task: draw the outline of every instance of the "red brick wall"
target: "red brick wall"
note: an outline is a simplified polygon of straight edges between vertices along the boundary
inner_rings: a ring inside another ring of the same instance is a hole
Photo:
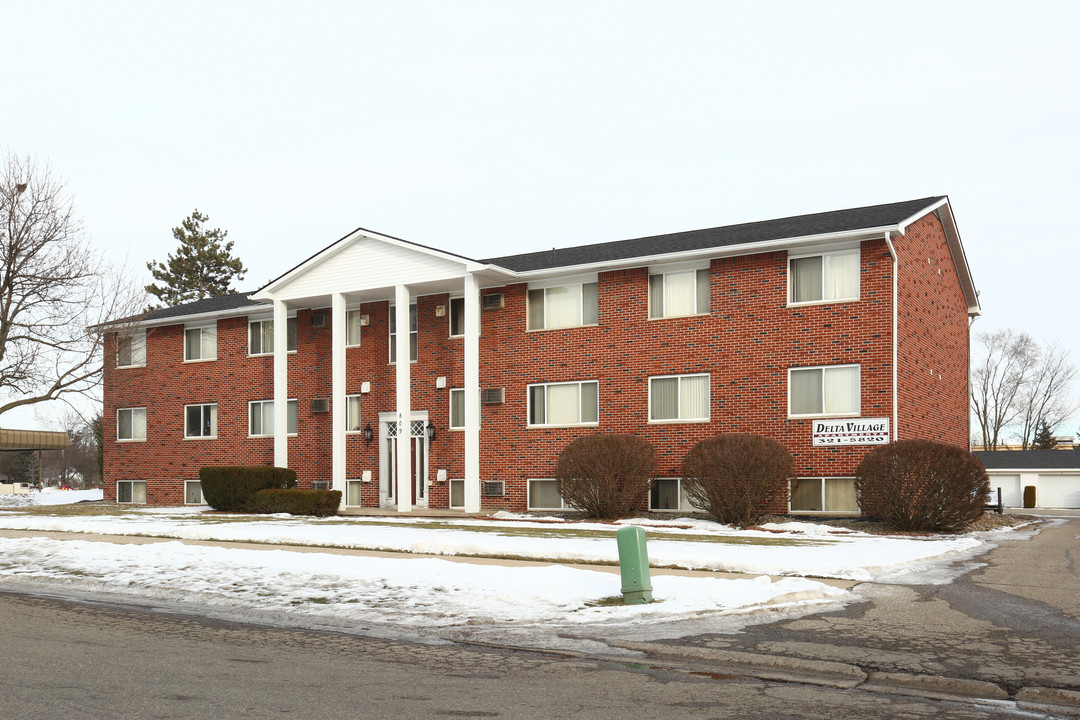
[[[903,309],[899,321],[898,407],[900,439],[929,439],[968,448],[970,443],[968,384],[969,360],[969,328],[966,302],[940,221],[931,213],[916,222],[894,243],[900,262],[898,277],[899,306]]]
[[[505,387],[505,404],[482,406],[481,477],[506,481],[507,498],[483,498],[484,507],[525,508],[527,478],[552,478],[557,453],[576,436],[599,431],[638,433],[657,446],[661,477],[679,476],[682,457],[696,441],[721,432],[757,432],[776,438],[792,451],[799,476],[851,476],[867,448],[811,448],[811,420],[787,418],[789,367],[860,363],[862,417],[892,417],[891,262],[884,240],[861,244],[861,301],[788,308],[786,254],[778,251],[711,262],[711,313],[703,317],[647,319],[648,274],[645,268],[599,274],[599,326],[527,332],[525,284],[485,291],[504,293],[505,307],[481,312],[480,374],[482,387]],[[195,479],[203,464],[272,464],[273,439],[248,437],[248,400],[272,399],[272,358],[247,356],[247,316],[218,322],[218,360],[183,364],[183,325],[149,330],[146,368],[106,370],[106,499],[112,499],[117,479],[147,479],[149,503],[181,503],[184,479]],[[900,435],[966,441],[966,314],[938,222],[932,216],[916,223],[896,244],[907,266],[902,273]],[[449,297],[438,295],[417,298],[419,361],[412,365],[413,410],[426,410],[439,433],[430,446],[429,471],[433,482],[440,467],[453,479],[464,475],[464,433],[449,430],[449,390],[463,385],[463,339],[449,337]],[[331,415],[310,413],[310,399],[330,396],[330,327],[312,328],[308,311],[298,313],[298,353],[289,357],[290,397],[298,399],[299,435],[289,440],[289,462],[303,486],[331,477]],[[359,347],[346,350],[347,394],[359,393],[362,382],[371,382],[371,391],[361,397],[362,426],[369,423],[377,438],[368,445],[359,434],[347,435],[346,476],[354,480],[370,469],[374,481],[363,486],[363,505],[378,505],[379,467],[378,412],[394,410],[395,367],[388,362],[388,302],[375,302],[360,308],[370,319]],[[568,380],[599,380],[600,426],[580,428],[527,428],[527,385]],[[711,375],[711,421],[707,423],[648,424],[648,376],[703,372]],[[218,402],[218,439],[183,440],[183,405]],[[148,406],[146,443],[115,443],[116,407]],[[431,507],[447,507],[449,483],[431,483]],[[787,511],[786,497],[776,497],[773,511]],[[942,430],[939,417],[952,427],[959,417],[960,430]],[[439,376],[447,377],[447,388],[435,388]]]

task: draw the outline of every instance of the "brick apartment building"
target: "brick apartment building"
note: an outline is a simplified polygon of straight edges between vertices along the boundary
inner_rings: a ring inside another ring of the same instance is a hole
[[[682,459],[695,441],[721,433],[754,432],[776,438],[794,454],[798,477],[775,511],[858,512],[852,474],[869,448],[892,439],[927,438],[967,447],[969,319],[980,313],[978,301],[949,201],[945,196],[666,235],[476,260],[359,228],[258,290],[160,310],[114,326],[107,345],[104,390],[106,500],[158,504],[200,502],[199,467],[226,464],[273,464],[296,469],[301,486],[339,488],[346,507],[547,509],[561,506],[553,473],[556,456],[573,438],[598,431],[639,434],[656,446],[660,470],[649,504],[654,509],[688,509],[679,480]]]

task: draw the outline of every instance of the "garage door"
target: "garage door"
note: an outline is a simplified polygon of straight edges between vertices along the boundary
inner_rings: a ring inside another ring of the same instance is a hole
[[[1040,475],[1037,496],[1037,503],[1039,507],[1057,508],[1080,508],[1080,475]]]
[[[991,491],[991,503],[996,503],[997,497],[997,489],[1000,488],[1003,505],[1006,507],[1023,507],[1023,502],[1022,493],[1020,485],[1020,476],[1016,474],[989,475]]]

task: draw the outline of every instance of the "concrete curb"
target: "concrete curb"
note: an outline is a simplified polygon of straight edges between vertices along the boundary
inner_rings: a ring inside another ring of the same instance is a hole
[[[992,683],[985,681],[940,676],[897,673],[871,672],[866,683],[860,688],[869,691],[950,700],[959,699],[1010,700],[1008,693],[1000,687]]]
[[[693,647],[689,648],[661,644],[618,641],[608,641],[607,644],[613,647],[641,652],[648,656],[671,660],[693,662],[707,661],[721,672],[770,680],[778,680],[848,689],[863,684],[868,675],[856,666],[837,662],[804,660],[795,658]]]
[[[1075,717],[1080,717],[1080,692],[1053,688],[1032,687],[1020,689],[1016,696],[1016,703],[1019,708]]]

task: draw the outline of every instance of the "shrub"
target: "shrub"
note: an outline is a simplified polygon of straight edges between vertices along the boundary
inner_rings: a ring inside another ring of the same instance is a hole
[[[557,461],[555,475],[559,483],[560,494],[567,503],[583,511],[590,517],[613,519],[633,514],[640,508],[647,498],[652,478],[656,471],[655,451],[650,442],[636,435],[608,433],[597,433],[575,439],[560,454]]]
[[[691,504],[707,512],[720,522],[745,527],[755,524],[767,511],[766,506],[770,496],[783,491],[789,478],[793,473],[793,460],[788,450],[775,440],[757,434],[726,434],[703,440],[692,447],[683,463],[683,486]]]
[[[254,497],[255,511],[265,513],[288,513],[292,515],[305,515],[323,517],[336,515],[340,506],[342,491],[302,489],[275,489],[259,490]]]
[[[254,510],[254,495],[261,490],[275,488],[287,489],[296,487],[296,472],[290,469],[265,466],[211,466],[200,469],[199,475],[203,497],[210,506],[217,510],[233,512],[250,512]]]
[[[927,440],[902,440],[878,447],[866,455],[857,469],[856,489],[863,512],[875,516],[892,528],[906,531],[959,532],[983,515],[990,496],[990,483],[984,467],[977,457],[965,449]]]

